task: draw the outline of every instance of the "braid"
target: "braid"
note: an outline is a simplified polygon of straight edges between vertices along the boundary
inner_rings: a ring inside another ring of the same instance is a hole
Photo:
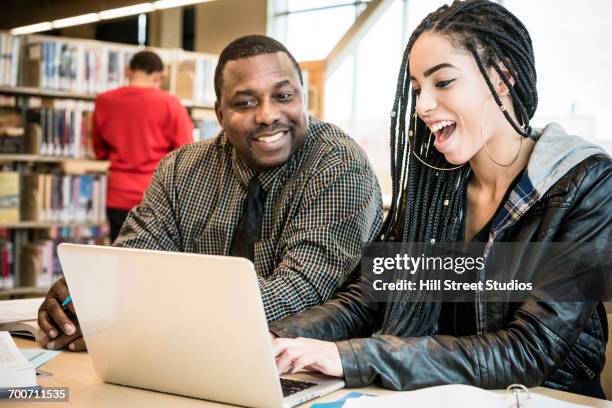
[[[455,0],[451,6],[444,5],[428,15],[412,33],[402,58],[391,118],[390,134],[392,189],[391,207],[381,231],[380,239],[386,241],[402,241],[406,250],[415,242],[448,242],[464,240],[460,236],[469,170],[469,166],[452,171],[435,171],[412,157],[417,154],[433,167],[447,168],[451,165],[434,146],[429,128],[416,114],[416,94],[411,88],[409,78],[409,54],[416,40],[426,31],[438,32],[449,37],[455,46],[464,48],[471,53],[497,105],[503,106],[487,73],[488,67],[493,67],[508,87],[517,119],[513,119],[507,110],[503,111],[504,116],[517,133],[527,138],[531,133],[530,120],[534,114],[538,103],[535,64],[531,39],[527,30],[520,20],[502,6],[487,0]],[[394,291],[390,296],[385,312],[383,327],[385,333],[395,335],[426,335],[435,331],[441,306],[419,293],[408,302],[401,291]],[[504,74],[500,65],[507,67],[510,77]]]

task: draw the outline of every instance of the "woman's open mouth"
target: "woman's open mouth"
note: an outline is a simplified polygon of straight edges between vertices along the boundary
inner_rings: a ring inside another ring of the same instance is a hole
[[[440,121],[435,124],[430,128],[435,138],[434,144],[437,150],[442,153],[449,140],[454,132],[456,128],[456,122],[452,121]]]

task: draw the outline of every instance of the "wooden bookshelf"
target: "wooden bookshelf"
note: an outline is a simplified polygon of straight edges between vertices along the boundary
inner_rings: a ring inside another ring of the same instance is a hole
[[[0,86],[0,93],[4,94],[8,94],[30,96],[40,97],[61,98],[71,99],[94,100],[96,95],[90,94],[86,94],[66,91],[50,90],[40,89],[42,88],[20,86],[14,87]]]
[[[206,109],[214,109],[214,106],[212,105],[196,103],[188,99],[181,99],[181,101],[182,105],[189,108]]]
[[[100,223],[84,222],[57,223],[52,223],[29,221],[22,221],[17,223],[4,224],[0,224],[0,229],[47,229],[57,227],[95,227],[104,225]]]
[[[61,163],[67,161],[72,161],[82,163],[109,163],[106,161],[100,161],[88,159],[80,159],[68,157],[58,156],[48,156],[28,154],[0,154],[0,162],[22,162],[45,163]]]
[[[59,164],[60,167],[63,173],[68,174],[106,173],[110,165],[110,161],[105,161],[60,157],[22,154],[0,154],[0,163],[18,163],[48,163]]]
[[[3,298],[19,296],[38,296],[42,297],[48,292],[49,288],[40,288],[32,286],[28,286],[24,287],[20,287],[11,289],[6,289],[0,290],[0,298]]]
[[[14,41],[16,53],[12,53],[9,65],[0,65],[0,88],[0,97],[4,108],[8,111],[6,123],[15,128],[23,128],[22,140],[5,139],[4,152],[31,152],[0,154],[0,164],[6,172],[19,172],[19,215],[6,217],[0,225],[3,234],[0,238],[0,250],[12,251],[12,269],[14,289],[0,289],[0,296],[18,296],[43,294],[47,291],[36,286],[47,286],[46,280],[33,283],[29,280],[32,262],[33,246],[40,245],[45,251],[44,260],[55,250],[46,246],[73,240],[85,240],[89,242],[106,242],[104,224],[91,222],[104,220],[103,202],[100,197],[106,197],[105,182],[99,182],[108,171],[109,162],[80,158],[44,155],[48,153],[73,153],[81,157],[92,157],[90,136],[93,102],[97,94],[128,84],[123,69],[128,66],[130,56],[142,49],[136,46],[99,41],[40,35],[24,35],[15,40],[3,33],[3,44]],[[147,48],[159,54],[169,75],[161,87],[176,95],[192,115],[196,129],[203,138],[213,137],[217,132],[214,111],[214,89],[213,78],[217,55],[188,52],[180,49]],[[84,179],[87,192],[87,180],[94,180],[94,193],[89,193],[88,199],[97,198],[86,216],[90,222],[55,222],[51,219],[86,219],[81,216],[50,216],[48,211],[55,211],[42,196],[48,196],[51,187],[61,186],[65,178],[70,179],[63,185],[78,191]],[[74,129],[85,129],[74,137],[58,138],[55,134],[55,111],[76,113],[76,120],[68,125],[71,133]],[[47,209],[37,215],[42,201]],[[47,222],[17,221],[21,219],[33,220],[40,219]],[[12,124],[20,118],[20,126]],[[55,267],[51,267],[54,277],[56,272]],[[72,183],[73,178],[83,178]]]
[[[73,92],[48,90],[32,87],[26,87],[22,86],[14,87],[0,86],[0,94],[18,95],[39,97],[60,98],[71,99],[90,100],[94,100],[96,95],[92,94],[85,94]],[[189,99],[181,99],[181,103],[186,107],[190,108],[207,109],[214,109],[213,104],[204,104],[193,101]]]

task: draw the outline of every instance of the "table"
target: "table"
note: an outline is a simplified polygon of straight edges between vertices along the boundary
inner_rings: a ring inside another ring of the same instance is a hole
[[[227,407],[228,405],[201,400],[134,388],[103,383],[95,374],[91,358],[86,352],[73,352],[65,351],[42,367],[43,370],[54,374],[51,378],[39,380],[39,384],[45,387],[69,387],[69,403],[62,403],[22,402],[11,404],[2,403],[2,407],[14,406],[21,408],[41,408],[46,406],[93,407],[149,407],[198,408]],[[595,407],[605,407],[612,408],[612,402],[597,399],[541,387],[536,387],[529,391],[570,402]],[[350,390],[344,389],[301,405],[301,407],[308,407],[314,402],[334,401],[346,394]],[[369,394],[382,395],[395,392],[377,387],[372,386],[354,390]],[[38,344],[33,341],[20,338],[14,338],[18,348],[40,348]]]

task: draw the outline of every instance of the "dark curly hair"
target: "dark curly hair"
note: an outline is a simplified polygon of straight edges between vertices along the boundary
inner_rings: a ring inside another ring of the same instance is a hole
[[[416,116],[416,95],[409,81],[409,54],[416,40],[425,32],[435,32],[447,36],[455,47],[470,50],[496,103],[501,107],[502,103],[487,73],[487,68],[494,67],[508,88],[512,99],[516,120],[506,110],[502,110],[506,119],[518,133],[527,138],[531,133],[529,121],[534,115],[537,105],[536,75],[532,41],[526,28],[514,15],[501,5],[487,0],[455,0],[450,6],[444,5],[424,18],[412,34],[403,55],[391,118],[390,138],[392,187],[392,203],[381,233],[381,239],[386,241],[417,242],[451,242],[464,240],[459,236],[462,217],[464,194],[467,184],[468,166],[452,171],[435,171],[411,158],[412,150],[417,149],[420,156],[433,166],[444,168],[450,167],[444,156],[435,149],[426,124]],[[385,315],[386,325],[392,335],[427,335],[434,330],[439,316],[440,304],[429,302],[425,298],[409,303],[402,300],[402,293],[398,291],[387,306]],[[514,84],[503,73],[500,63],[506,67]]]

